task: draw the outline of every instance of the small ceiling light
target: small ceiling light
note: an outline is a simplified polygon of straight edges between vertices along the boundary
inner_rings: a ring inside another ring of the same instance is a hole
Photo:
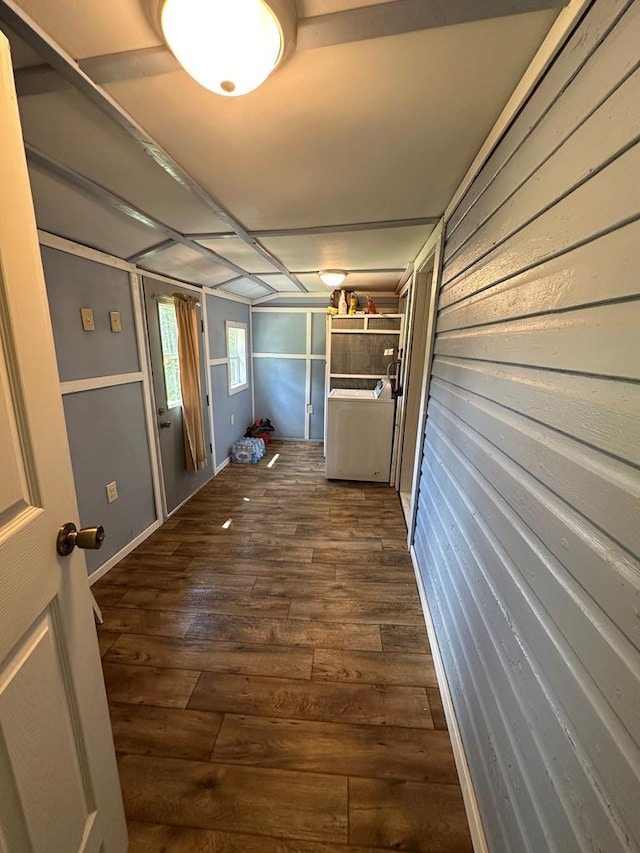
[[[340,286],[344,281],[347,275],[347,272],[343,270],[338,270],[333,269],[329,270],[320,270],[318,274],[321,280],[326,286],[335,288]]]
[[[160,21],[163,34],[171,50],[184,69],[198,82],[206,88],[221,95],[236,96],[248,93],[263,83],[281,60],[284,50],[283,30],[276,14],[264,0],[165,0],[161,12]]]

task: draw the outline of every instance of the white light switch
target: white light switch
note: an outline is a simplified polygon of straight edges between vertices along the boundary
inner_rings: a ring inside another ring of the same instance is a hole
[[[230,419],[230,424],[233,425],[235,424],[235,415],[233,414],[231,414]]]
[[[392,356],[394,351],[393,348],[388,348],[384,350],[384,356]]]
[[[306,409],[307,414],[313,414],[313,405],[311,404],[307,404]]]
[[[118,493],[116,480],[106,485],[107,500],[110,504],[118,499]]]
[[[111,311],[109,312],[111,331],[114,332],[120,332],[122,331],[120,311]]]

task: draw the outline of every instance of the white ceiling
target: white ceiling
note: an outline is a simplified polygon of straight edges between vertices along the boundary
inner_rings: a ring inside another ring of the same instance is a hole
[[[313,271],[325,266],[349,269],[348,287],[368,292],[392,292],[421,248],[558,13],[561,0],[553,8],[475,20],[474,0],[451,0],[446,4],[467,22],[412,30],[408,20],[433,0],[401,0],[381,6],[381,0],[296,0],[298,19],[315,17],[336,34],[350,14],[365,23],[375,11],[394,12],[388,35],[345,42],[343,34],[326,46],[294,51],[260,89],[241,98],[223,98],[204,90],[174,64],[147,18],[143,0],[17,0],[28,20],[17,23],[0,0],[0,25],[11,39],[24,135],[29,157],[37,219],[41,228],[127,259],[163,274],[255,298],[274,292],[327,292]],[[78,92],[76,60],[90,60],[83,66],[98,84]],[[519,4],[485,0],[482,14]],[[52,53],[30,24],[40,26],[55,48]],[[540,8],[554,1],[530,0],[519,7]],[[108,97],[117,101],[117,122]],[[123,58],[119,53],[146,50]]]

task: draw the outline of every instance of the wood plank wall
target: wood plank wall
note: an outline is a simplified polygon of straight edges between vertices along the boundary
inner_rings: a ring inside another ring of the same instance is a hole
[[[415,549],[438,636],[491,853],[626,853],[640,850],[640,268],[640,1],[596,0],[512,124],[448,221],[421,479]]]

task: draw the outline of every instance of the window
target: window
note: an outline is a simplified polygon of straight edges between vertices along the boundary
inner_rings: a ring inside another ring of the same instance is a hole
[[[229,396],[247,388],[247,324],[231,321],[226,321],[226,327],[228,370],[228,376]]]
[[[175,306],[172,300],[159,300],[158,305],[158,312],[165,383],[167,404],[169,409],[182,405],[180,372],[178,354],[178,330]]]

